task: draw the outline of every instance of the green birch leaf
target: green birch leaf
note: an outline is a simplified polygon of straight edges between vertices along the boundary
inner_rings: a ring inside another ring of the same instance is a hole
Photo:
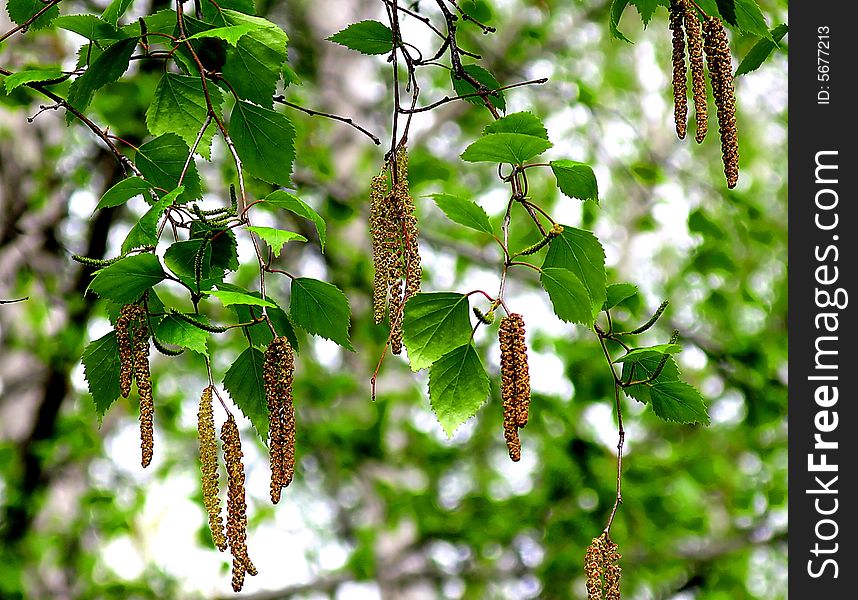
[[[491,235],[493,231],[488,215],[479,205],[474,202],[450,194],[442,193],[437,193],[431,195],[436,204],[444,213],[449,219],[456,223]]]
[[[483,131],[484,134],[497,133],[518,133],[537,137],[548,140],[548,133],[542,121],[531,112],[525,111],[510,114],[487,125]]]
[[[565,225],[562,234],[552,239],[549,244],[549,248],[542,267],[555,267],[570,270],[578,279],[582,283],[591,302],[593,317],[599,312],[607,297],[606,288],[605,255],[602,247],[598,240],[591,232],[570,227]]]
[[[105,85],[117,81],[127,69],[138,40],[132,38],[118,41],[113,44],[95,58],[83,74],[76,78],[69,87],[68,101],[73,107],[82,112],[88,107],[96,91]],[[72,113],[67,111],[66,116],[67,124],[75,118]]]
[[[155,136],[171,133],[178,135],[190,148],[194,143],[208,115],[208,109],[205,95],[200,78],[170,73],[165,73],[156,88],[153,100],[146,113],[146,121],[149,131]],[[208,126],[197,148],[197,152],[210,160],[210,146],[217,127],[212,121]],[[222,116],[223,93],[217,86],[208,86],[212,104],[218,117]]]
[[[408,353],[411,368],[414,372],[427,367],[453,349],[467,343],[471,335],[471,327],[468,297],[462,294],[450,292],[435,292],[431,293],[419,293],[411,297],[405,304],[403,320],[403,341]]]
[[[270,307],[276,307],[273,303],[267,300],[252,295],[248,292],[229,291],[221,289],[216,291],[208,292],[208,294],[216,298],[226,307],[236,304]]]
[[[132,176],[117,183],[104,193],[96,207],[96,210],[118,206],[122,205],[130,199],[139,195],[142,195],[152,189],[152,185],[140,177]]]
[[[448,437],[452,437],[456,429],[463,423],[475,415],[482,404],[486,401],[490,388],[489,380],[474,346],[468,343],[447,353],[432,364],[429,373],[429,391],[431,406]]]
[[[163,280],[165,276],[158,258],[150,253],[143,253],[126,257],[96,272],[95,276],[91,282],[88,289],[102,297],[122,303],[130,303],[138,301],[144,292]]]
[[[93,41],[109,39],[122,39],[128,37],[125,33],[120,31],[112,24],[95,15],[89,14],[78,14],[76,15],[66,15],[55,18],[52,23],[55,27],[73,32]]]
[[[514,133],[492,133],[483,136],[468,146],[461,156],[462,160],[469,162],[483,162],[506,163],[520,165],[549,149],[553,144],[547,140],[536,136]]]
[[[488,90],[496,90],[502,86],[491,73],[479,65],[473,64],[463,65],[464,71]],[[474,85],[462,78],[457,79],[451,71],[451,82],[457,96],[475,93],[479,91]],[[497,91],[488,96],[489,101],[493,106],[499,110],[506,110],[506,105],[503,91]],[[481,106],[485,104],[481,96],[468,96],[464,101]]]
[[[591,302],[586,289],[580,279],[570,270],[559,268],[543,268],[540,277],[541,284],[548,294],[553,306],[555,314],[561,319],[567,322],[589,325],[593,323],[594,317]]]
[[[126,253],[136,248],[151,246],[157,246],[158,240],[157,229],[162,215],[168,206],[172,205],[184,188],[181,186],[166,195],[146,212],[137,222],[128,234],[121,247],[122,252]]]
[[[666,381],[650,385],[651,402],[650,403],[656,416],[666,421],[682,423],[699,423],[707,426],[710,421],[705,403],[701,395],[693,386],[681,381]]]
[[[632,0],[632,4],[634,4],[640,15],[645,28],[651,20],[657,7],[661,2],[658,0]]]
[[[234,25],[222,27],[218,27],[208,30],[196,33],[188,38],[189,40],[207,38],[214,38],[223,40],[232,46],[236,46],[241,37],[252,31],[260,28],[257,24],[252,24],[247,23],[239,25]]]
[[[101,16],[103,20],[115,26],[117,25],[118,21],[125,13],[134,0],[112,0],[111,2],[104,11]]]
[[[680,376],[679,370],[672,356],[667,361],[658,377],[653,382],[646,384],[638,384],[623,388],[625,394],[645,404],[651,401],[651,387],[655,383],[678,381]],[[645,380],[651,377],[655,371],[661,359],[660,355],[643,356],[640,361],[624,363],[621,375],[622,381],[630,381],[631,376],[636,381]]]
[[[221,11],[226,10],[235,11],[249,15],[255,15],[256,11],[254,0],[218,0],[216,4],[212,2],[203,2],[201,8],[204,21],[215,22],[220,16]]]
[[[64,73],[58,69],[35,69],[22,71],[13,74],[6,77],[4,82],[6,94],[10,93],[16,88],[29,83],[38,83],[51,81],[63,77]]]
[[[156,337],[160,342],[188,349],[204,356],[208,356],[207,342],[210,334],[191,324],[186,321],[172,315],[168,315],[161,322],[157,328],[156,333]],[[188,315],[198,320],[203,320],[201,315]]]
[[[592,168],[587,164],[569,160],[558,160],[549,162],[556,179],[557,186],[564,195],[584,201],[591,200],[597,203],[599,202],[597,181]]]
[[[219,269],[225,272],[234,271],[239,268],[237,252],[237,243],[235,235],[231,229],[205,227],[204,223],[196,222],[191,225],[191,239],[203,239],[207,231],[213,235],[210,243],[212,247],[211,267],[214,269]]]
[[[180,280],[193,289],[197,289],[195,270],[195,265],[203,240],[199,239],[192,239],[184,241],[174,242],[166,251],[164,257],[164,263]],[[212,266],[213,243],[207,243],[201,258],[199,290],[203,292],[211,290],[214,285],[220,285],[225,275],[224,269]]]
[[[388,54],[393,48],[393,35],[391,29],[385,25],[375,20],[365,20],[351,25],[326,39],[366,55]]]
[[[769,57],[777,46],[777,43],[785,36],[788,31],[788,26],[782,23],[770,31],[771,39],[767,38],[761,38],[751,49],[746,55],[739,66],[735,74],[737,77],[753,71],[760,67]]]
[[[299,344],[296,333],[292,324],[285,312],[278,306],[266,310],[278,336],[286,336],[295,351],[299,352]],[[242,329],[250,344],[259,347],[267,347],[273,339],[271,331],[266,323],[260,322]],[[234,304],[228,308],[235,313],[238,323],[247,323],[261,316],[261,308],[240,304]],[[219,289],[229,291],[248,292],[240,287],[224,283],[218,284]],[[261,298],[259,292],[249,292],[253,296]],[[269,302],[275,302],[269,298]]]
[[[225,9],[220,12],[218,17],[222,22],[215,21],[217,25],[232,26],[251,25],[256,27],[239,38],[235,46],[226,48],[226,60],[222,72],[225,79],[232,85],[239,97],[266,107],[272,107],[277,84],[281,76],[283,66],[287,60],[288,35],[275,24],[265,19],[235,11]]]
[[[327,237],[326,224],[323,218],[314,209],[297,197],[283,190],[277,190],[264,197],[265,202],[271,205],[284,209],[313,222],[318,235],[322,252],[324,252]]]
[[[115,331],[111,331],[100,338],[89,343],[83,352],[82,361],[84,368],[84,375],[100,421],[112,404],[120,395],[119,379],[120,375],[120,361]]]
[[[296,131],[287,117],[270,109],[260,107],[241,100],[235,104],[230,121],[230,133],[237,152],[247,172],[264,181],[277,185],[287,186],[291,184],[292,164],[295,156],[294,141]]]
[[[39,0],[7,0],[6,10],[11,20],[18,25],[22,25],[38,12],[45,8],[45,4]],[[59,15],[59,7],[55,4],[31,24],[28,29],[35,30],[43,29],[50,26],[52,21]]]
[[[347,298],[337,287],[329,283],[309,278],[296,278],[292,280],[291,289],[290,315],[293,323],[309,333],[331,340],[349,350],[355,351],[349,339],[350,310]]]
[[[263,442],[267,440],[268,427],[269,423],[268,410],[264,387],[263,373],[264,355],[258,348],[249,347],[241,353],[225,374],[223,380],[224,389],[228,392],[234,403],[251,422]]]
[[[279,257],[282,248],[287,242],[294,241],[307,242],[306,238],[298,233],[274,228],[258,226],[248,226],[247,230],[256,234],[269,245],[273,252],[275,257]]]
[[[189,147],[179,136],[173,133],[166,133],[144,144],[139,147],[134,160],[135,164],[144,176],[154,187],[162,188],[156,192],[161,196],[178,187],[180,176],[189,155]],[[184,203],[200,198],[202,194],[201,183],[195,162],[192,160],[183,181],[184,191],[179,197],[179,202]]]
[[[610,15],[610,32],[613,38],[624,41],[628,43],[632,43],[618,28],[619,21],[625,9],[629,5],[629,0],[612,0]]]
[[[771,39],[771,34],[761,10],[755,0],[735,0],[734,4],[735,10],[736,24],[740,30],[753,34],[765,39]]]
[[[675,354],[681,351],[682,347],[678,344],[671,344],[662,344],[646,347],[636,348],[631,350],[624,355],[616,359],[614,363],[636,362],[640,362],[643,357],[650,357],[654,355],[660,357],[665,354]]]
[[[609,310],[627,299],[632,297],[637,294],[637,286],[633,284],[625,283],[607,285],[606,294],[606,299],[601,310]]]

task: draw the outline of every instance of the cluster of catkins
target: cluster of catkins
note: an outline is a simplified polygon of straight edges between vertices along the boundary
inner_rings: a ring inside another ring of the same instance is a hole
[[[375,274],[373,299],[374,319],[377,324],[382,322],[387,311],[391,329],[390,344],[393,354],[400,354],[402,349],[402,328],[403,310],[405,302],[419,291],[422,272],[418,243],[418,230],[414,202],[410,194],[408,183],[408,160],[405,146],[397,150],[392,161],[386,162],[380,173],[372,179],[370,197],[370,226]]]
[[[521,443],[517,431],[527,425],[530,401],[530,383],[524,322],[521,314],[511,313],[506,317],[501,318],[499,330],[499,342],[501,353],[501,391],[504,414],[504,433],[511,460],[517,462],[521,457]]]
[[[707,132],[707,99],[704,70],[704,53],[716,106],[725,176],[729,188],[735,187],[738,180],[738,138],[736,122],[736,109],[730,50],[722,21],[716,17],[706,17],[702,25],[690,0],[671,0],[669,23],[672,34],[672,49],[674,116],[677,136],[682,140],[686,136],[688,111],[687,102],[687,90],[686,45],[691,74],[696,129],[695,138],[699,144],[704,140]]]
[[[620,590],[621,568],[618,563],[621,556],[617,551],[619,546],[609,539],[608,534],[604,533],[598,537],[593,539],[586,551],[584,569],[587,579],[586,585],[588,594],[588,600],[620,600]]]
[[[142,458],[141,462],[143,467],[147,467],[151,462],[153,455],[154,405],[149,364],[149,328],[146,308],[137,304],[129,304],[123,306],[115,323],[115,330],[120,360],[120,394],[127,398],[131,390],[132,378],[136,381],[140,404],[140,427]]]

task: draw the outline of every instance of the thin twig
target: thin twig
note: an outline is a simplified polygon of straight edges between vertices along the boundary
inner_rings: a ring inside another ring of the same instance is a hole
[[[361,132],[368,137],[377,145],[381,145],[381,140],[375,135],[360,125],[355,122],[352,118],[339,116],[337,115],[303,107],[297,104],[287,101],[283,95],[273,97],[274,101],[298,110],[303,112],[311,116],[319,116],[330,119],[339,121],[347,124]]]

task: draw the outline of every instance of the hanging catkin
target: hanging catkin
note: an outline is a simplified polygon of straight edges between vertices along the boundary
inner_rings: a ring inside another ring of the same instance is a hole
[[[709,17],[704,23],[704,49],[716,106],[725,176],[729,188],[733,188],[737,184],[739,172],[738,167],[739,156],[738,151],[738,138],[736,120],[736,110],[731,57],[725,29],[721,20],[715,17]]]
[[[149,332],[145,309],[138,306],[139,310],[135,326],[132,332],[132,343],[134,366],[134,376],[137,386],[140,404],[141,463],[144,468],[150,464],[153,456],[154,420],[154,405],[153,394],[149,363]]]
[[[681,139],[685,139],[687,124],[687,72],[685,60],[685,37],[683,28],[684,8],[687,0],[671,0],[669,10],[669,27],[672,32],[672,54],[674,110],[674,117],[677,136]]]
[[[133,364],[133,352],[131,338],[131,322],[136,316],[140,307],[134,304],[129,304],[122,307],[115,324],[115,330],[120,361],[120,392],[123,397],[127,398],[130,392],[132,384],[134,367]]]
[[[209,526],[213,541],[220,551],[225,551],[227,547],[227,542],[224,532],[219,494],[219,484],[216,437],[212,402],[213,398],[213,391],[211,386],[204,388],[200,401],[198,412],[198,431],[200,445],[199,449],[201,474],[201,483],[204,505],[208,514]]]
[[[606,537],[603,547],[604,581],[604,586],[605,600],[620,600],[620,583],[622,570],[618,563],[621,556],[617,551],[618,545]]]
[[[263,366],[263,377],[269,413],[269,446],[271,477],[270,493],[273,504],[279,503],[282,489],[290,484],[294,475],[295,463],[295,417],[292,394],[294,366],[294,353],[286,337],[281,336],[274,339],[269,345],[265,353],[265,360]]]
[[[223,442],[224,456],[228,477],[227,512],[226,535],[233,558],[232,585],[234,591],[239,592],[243,586],[245,574],[256,575],[257,571],[249,557],[246,545],[247,513],[247,507],[245,499],[245,475],[242,460],[243,454],[238,429],[233,416],[229,415],[221,430],[221,438]]]
[[[377,324],[382,321],[387,307],[391,329],[390,343],[392,352],[399,355],[402,348],[402,320],[404,303],[419,291],[422,272],[418,241],[418,228],[414,202],[408,187],[408,159],[405,147],[401,147],[395,154],[393,161],[386,164],[381,173],[372,179],[370,199],[370,231],[372,240],[375,271],[373,301],[374,317]],[[391,183],[388,188],[388,174]]]
[[[602,589],[603,561],[603,550],[604,538],[601,536],[593,539],[591,543],[586,549],[585,558],[584,571],[587,579],[586,584],[588,595],[588,600],[603,600]]]
[[[684,10],[684,22],[688,45],[688,51],[692,82],[692,94],[694,103],[696,132],[695,139],[697,143],[701,143],[705,138],[708,128],[708,115],[706,85],[704,68],[703,47],[703,37],[700,22],[694,10],[689,2],[683,0]]]
[[[512,313],[500,320],[499,335],[499,342],[501,353],[501,390],[504,413],[504,432],[510,458],[517,463],[521,457],[521,444],[517,430],[527,425],[530,400],[530,383],[524,323],[521,314]]]
[[[619,546],[607,537],[607,533],[603,533],[598,537],[593,539],[586,551],[584,569],[587,579],[586,586],[588,594],[588,600],[621,600],[620,591],[621,569],[618,563],[621,556],[617,551]]]

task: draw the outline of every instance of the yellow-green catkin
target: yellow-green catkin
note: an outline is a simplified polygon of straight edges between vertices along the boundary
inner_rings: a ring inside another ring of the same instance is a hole
[[[257,575],[257,570],[249,558],[246,542],[247,530],[247,507],[245,497],[245,475],[242,460],[243,454],[237,425],[233,416],[229,415],[221,429],[221,439],[223,443],[224,457],[228,478],[227,511],[226,536],[233,559],[232,586],[235,592],[241,591],[246,574]]]
[[[418,229],[414,201],[410,194],[408,183],[408,159],[405,147],[401,147],[395,154],[393,160],[386,163],[381,173],[372,180],[370,198],[370,231],[372,240],[375,274],[374,279],[373,308],[375,323],[381,323],[387,311],[391,329],[390,342],[392,353],[399,354],[402,349],[402,323],[404,304],[410,297],[419,292],[422,271],[418,240]]]
[[[620,600],[620,583],[622,570],[618,563],[621,556],[618,552],[618,545],[611,540],[605,532],[598,537],[593,539],[585,554],[584,571],[587,579],[586,586],[589,600]]]
[[[213,409],[213,389],[209,386],[204,389],[200,399],[198,414],[199,453],[200,457],[201,483],[204,505],[208,516],[209,526],[213,541],[220,551],[226,551],[227,544],[221,512],[221,505],[219,495],[219,484],[216,433],[215,429]]]
[[[738,182],[739,170],[738,136],[736,118],[736,109],[731,56],[725,29],[721,20],[715,17],[710,17],[704,21],[704,50],[716,107],[725,177],[729,188],[734,188]]]
[[[695,139],[697,143],[702,143],[707,133],[708,127],[708,115],[707,98],[703,52],[703,37],[701,25],[694,9],[688,1],[684,0],[684,22],[688,47],[688,52],[692,83],[692,94],[695,111],[695,124],[696,128]]]
[[[501,353],[501,390],[504,413],[504,432],[510,458],[516,463],[521,457],[521,446],[518,430],[527,425],[530,401],[530,382],[524,322],[521,314],[512,313],[500,320],[499,341]]]
[[[685,60],[685,36],[683,26],[685,0],[671,0],[669,10],[669,27],[672,32],[672,78],[674,102],[674,117],[677,136],[681,139],[685,138],[687,127],[687,70]]]
[[[149,330],[144,307],[138,307],[139,311],[135,326],[132,331],[132,344],[134,368],[134,376],[137,386],[140,404],[141,463],[144,468],[149,466],[153,457],[154,439],[154,404],[149,362]]]
[[[134,372],[134,351],[132,345],[132,327],[135,322],[145,317],[145,310],[142,306],[135,304],[127,304],[122,307],[115,324],[115,330],[120,360],[120,392],[123,397],[128,397],[132,384]]]
[[[274,339],[269,345],[265,353],[265,360],[263,366],[263,377],[269,414],[269,448],[271,475],[270,493],[273,504],[279,503],[282,490],[290,484],[293,478],[295,469],[295,416],[292,393],[294,369],[294,352],[286,337],[281,336]]]
[[[591,544],[587,547],[585,555],[584,570],[586,577],[586,587],[588,595],[588,600],[603,600],[602,589],[603,561],[603,553],[604,537],[600,536],[592,540]]]

